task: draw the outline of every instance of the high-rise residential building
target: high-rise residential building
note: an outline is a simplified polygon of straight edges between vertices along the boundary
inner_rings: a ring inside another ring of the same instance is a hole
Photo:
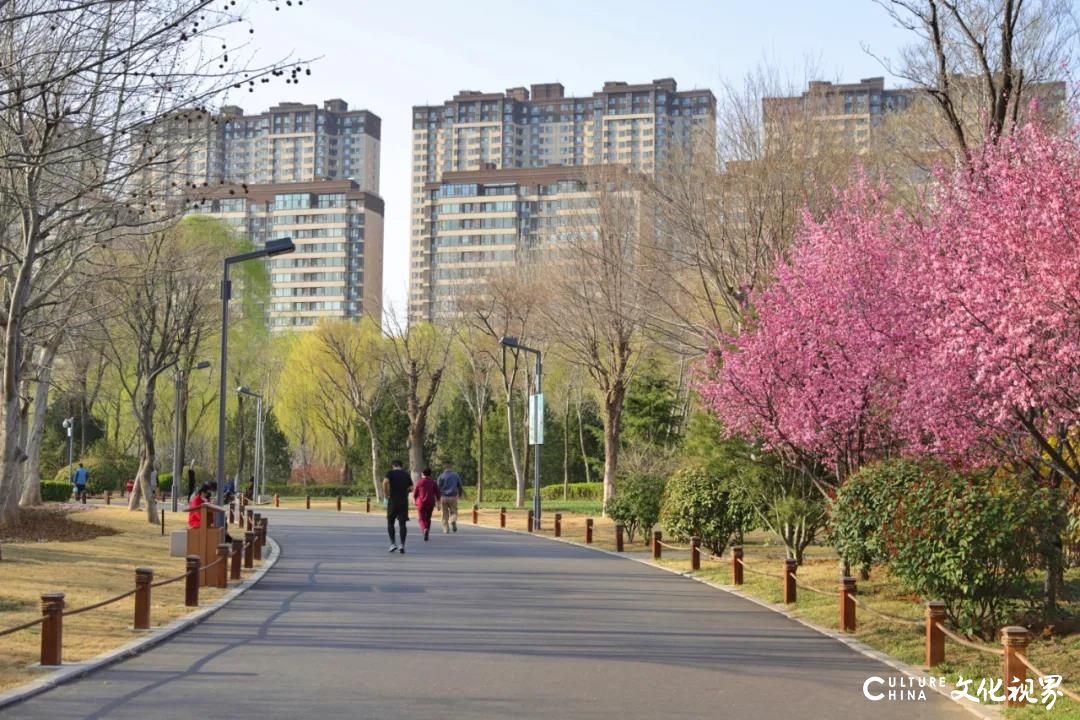
[[[256,115],[246,115],[240,107],[226,106],[216,115],[203,110],[182,111],[143,127],[142,153],[150,159],[139,180],[143,189],[149,191],[154,204],[194,207],[192,211],[219,216],[258,246],[270,238],[291,236],[297,244],[296,254],[270,261],[273,300],[269,315],[272,329],[311,328],[321,318],[354,318],[362,314],[381,315],[381,283],[383,252],[383,202],[379,195],[381,118],[365,110],[350,110],[344,100],[332,99],[319,105],[284,102]]]
[[[476,278],[510,257],[509,237],[514,235],[519,251],[532,232],[521,213],[531,202],[518,195],[545,192],[561,180],[540,183],[520,171],[560,167],[554,174],[581,179],[581,172],[567,174],[568,167],[618,164],[651,175],[675,148],[686,151],[703,138],[711,144],[716,114],[716,99],[710,90],[679,91],[674,79],[660,79],[647,84],[606,83],[590,96],[567,97],[561,83],[549,83],[509,89],[502,93],[463,91],[442,105],[413,107],[413,126],[409,316],[412,321],[432,320],[436,315],[436,301],[444,309],[450,301],[449,289],[466,275]],[[471,184],[458,173],[483,172],[482,193],[460,202],[471,208],[479,202],[483,218],[444,217],[443,202]],[[509,196],[494,200],[479,200],[501,190]],[[476,272],[465,270],[470,259],[477,261]],[[437,276],[441,289],[436,300],[435,285]],[[499,249],[488,246],[498,237]],[[450,229],[458,220],[464,225]]]
[[[927,111],[927,116],[916,121],[920,132],[901,134],[900,139],[908,153],[934,153],[942,147],[940,139],[933,136],[935,132],[948,133],[948,129],[935,127],[929,119],[939,114],[927,92],[917,88],[886,88],[884,77],[871,77],[852,83],[835,84],[827,81],[810,81],[806,91],[797,96],[762,98],[762,108],[767,152],[782,142],[796,142],[808,153],[836,151],[860,154],[868,151],[888,119],[915,110]],[[1061,127],[1066,105],[1066,83],[1058,81],[1028,83],[1024,88],[1025,97],[1036,100],[1035,110],[1040,120]],[[954,98],[954,108],[963,123],[981,124],[985,110],[985,90],[980,79],[973,77],[955,76],[950,79]],[[1028,113],[1027,103],[1022,101],[1021,115]]]
[[[362,314],[378,318],[381,314],[384,202],[375,194],[363,191],[356,182],[348,180],[324,180],[315,182],[215,186],[194,206],[193,211],[218,217],[258,246],[273,238],[292,237],[296,248],[293,253],[268,259],[272,298],[268,313],[271,330],[310,329],[322,319],[359,318]]]

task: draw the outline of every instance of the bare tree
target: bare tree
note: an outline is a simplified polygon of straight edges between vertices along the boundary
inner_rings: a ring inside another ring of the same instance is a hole
[[[416,477],[424,467],[424,445],[427,434],[427,422],[431,408],[438,395],[450,360],[456,330],[451,326],[436,326],[424,323],[413,324],[406,329],[399,326],[392,312],[388,314],[391,326],[390,348],[386,356],[391,377],[401,384],[404,394],[405,411],[409,420],[408,446],[410,470]]]
[[[948,132],[935,138],[952,137],[947,145],[965,154],[984,140],[1007,134],[1022,118],[1030,100],[1040,100],[1062,114],[1067,110],[1065,98],[1047,95],[1055,89],[1044,84],[1061,79],[1074,67],[1078,27],[1073,5],[1066,0],[875,0],[897,24],[916,35],[919,40],[902,51],[897,61],[879,57],[886,70],[912,84],[931,100]]]
[[[13,521],[17,512],[19,466],[27,457],[20,431],[20,397],[27,318],[54,301],[54,291],[103,244],[121,241],[123,237],[157,230],[162,206],[134,182],[147,168],[160,161],[161,153],[150,147],[140,129],[183,108],[198,107],[227,88],[256,82],[282,67],[245,68],[230,60],[217,32],[244,19],[210,0],[85,0],[77,3],[52,0],[9,0],[0,4],[0,195],[8,221],[0,232],[1,360],[0,373],[0,527]],[[290,82],[298,79],[301,68],[289,67]]]
[[[485,421],[492,401],[494,376],[496,369],[495,357],[491,351],[492,340],[488,334],[473,326],[466,325],[458,336],[459,352],[452,365],[451,380],[457,391],[465,402],[472,417],[477,438],[477,458],[476,502],[483,502],[485,449],[484,444]]]
[[[598,397],[604,428],[604,503],[614,496],[621,438],[622,414],[627,389],[641,358],[645,340],[647,298],[655,296],[662,269],[650,250],[655,246],[650,238],[653,214],[633,177],[621,167],[599,166],[587,173],[588,198],[582,207],[571,210],[572,223],[555,231],[548,239],[544,276],[550,299],[540,307],[550,339],[569,362],[584,368],[591,378]]]

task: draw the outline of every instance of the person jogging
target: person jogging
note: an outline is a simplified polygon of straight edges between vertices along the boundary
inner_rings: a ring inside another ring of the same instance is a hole
[[[431,476],[431,469],[425,468],[415,486],[413,494],[418,513],[419,524],[423,532],[424,542],[428,541],[429,537],[432,514],[440,498],[439,488]]]
[[[404,470],[400,461],[394,461],[391,469],[383,479],[384,502],[386,502],[388,531],[391,542],[389,552],[405,553],[405,544],[407,531],[406,524],[408,520],[409,494],[413,487],[413,483],[409,473]],[[395,534],[395,521],[397,523],[399,542]]]
[[[464,489],[460,475],[448,463],[444,465],[444,471],[437,480],[439,492],[441,497],[442,517],[442,522],[444,533],[457,532],[458,506],[460,500],[464,499]]]

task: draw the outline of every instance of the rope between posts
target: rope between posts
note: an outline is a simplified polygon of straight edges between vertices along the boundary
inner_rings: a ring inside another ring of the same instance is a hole
[[[2,637],[40,624],[44,622],[44,617],[39,617],[37,619],[0,631],[0,637]]]
[[[150,587],[153,588],[164,586],[173,583],[177,582],[186,578],[189,573],[185,572],[177,576],[153,583],[152,583]]]
[[[1041,679],[1045,679],[1047,675],[1034,666],[1021,652],[1014,652],[1014,656],[1031,671],[1037,675]],[[1060,691],[1074,701],[1080,703],[1080,695],[1070,690],[1062,685],[1059,685],[1056,689]]]
[[[795,573],[790,573],[791,577],[797,586],[806,590],[826,596],[836,597],[840,597],[841,593],[837,592],[821,590],[800,581]]]
[[[948,637],[963,646],[967,647],[1000,657],[1004,655],[1004,650],[999,648],[994,648],[981,644],[970,641],[951,631],[938,621],[933,624]]]
[[[665,548],[677,551],[687,551],[691,549],[688,547],[684,547],[671,545],[663,542],[664,541],[659,541],[659,545]]]
[[[776,579],[783,580],[783,576],[756,570],[750,567],[741,559],[736,558],[737,562],[747,571],[753,574],[755,574]]]
[[[857,606],[886,619],[903,624],[913,626],[924,627],[925,620],[913,620],[882,611],[870,606],[859,600],[857,595],[851,595],[850,597]]]
[[[137,588],[132,590],[85,607],[66,610],[61,615],[68,616],[75,615],[90,611],[116,602],[136,594]]]

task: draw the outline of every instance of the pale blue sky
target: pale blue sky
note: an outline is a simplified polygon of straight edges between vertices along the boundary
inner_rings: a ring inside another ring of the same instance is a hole
[[[708,87],[719,96],[723,80],[737,81],[762,60],[778,65],[800,83],[808,57],[824,78],[850,80],[888,73],[861,48],[866,44],[878,55],[894,55],[909,39],[872,0],[647,1],[639,0],[423,0],[305,0],[302,5],[274,11],[272,3],[252,2],[256,33],[251,39],[259,59],[268,60],[290,53],[301,58],[321,57],[298,87],[279,82],[256,86],[256,92],[234,92],[229,101],[256,112],[280,101],[317,102],[339,96],[353,108],[370,110],[382,118],[381,193],[386,203],[384,277],[384,300],[400,314],[405,302],[408,271],[411,106],[441,103],[462,89],[501,91],[509,87],[556,81],[563,83],[569,95],[590,94],[608,80],[642,82],[673,76],[681,88]]]

